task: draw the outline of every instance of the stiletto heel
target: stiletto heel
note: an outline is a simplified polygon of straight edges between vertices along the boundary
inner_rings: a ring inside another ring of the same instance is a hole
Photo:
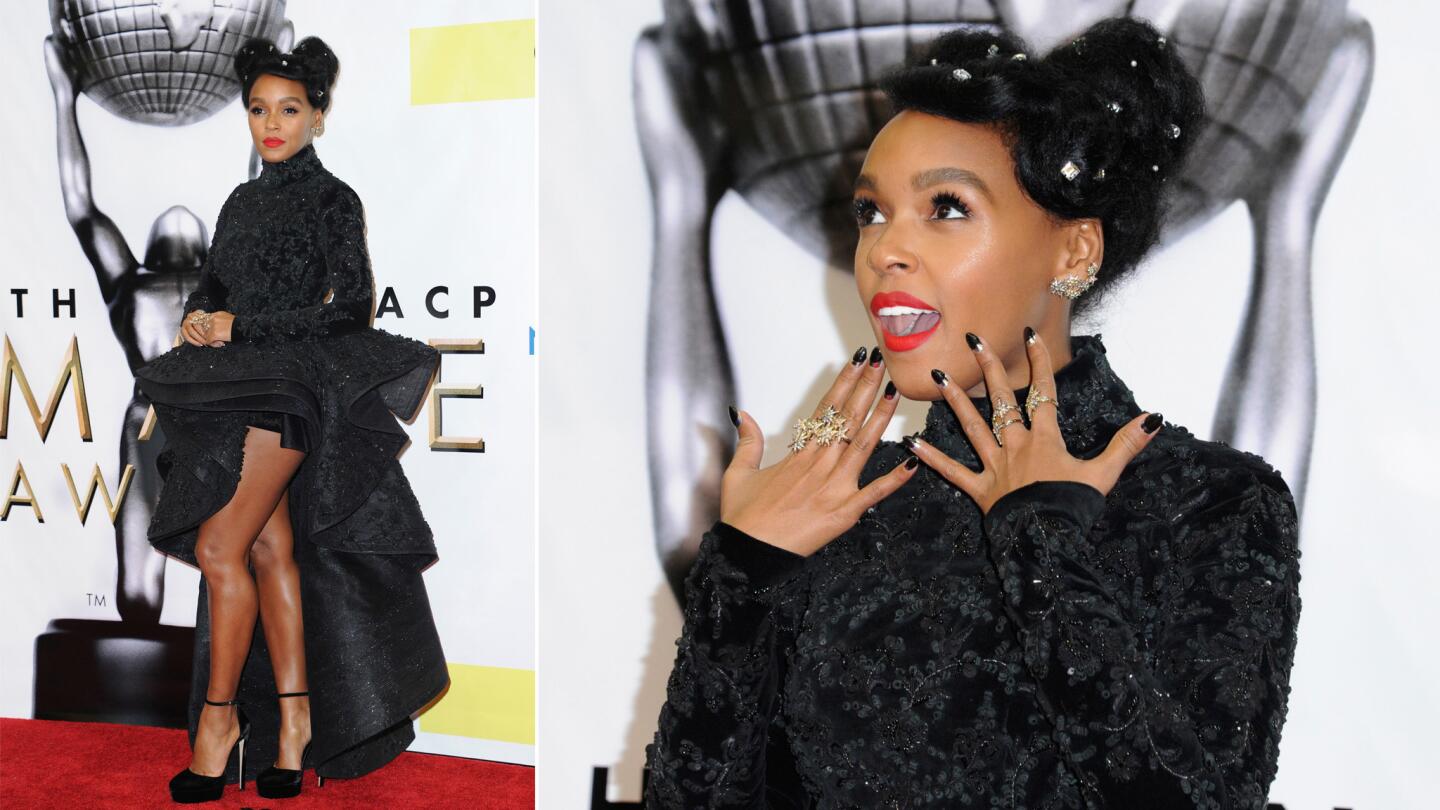
[[[173,801],[177,803],[198,803],[219,800],[222,796],[225,783],[223,770],[219,776],[207,776],[195,773],[188,766],[169,781],[169,787]],[[244,751],[250,730],[250,724],[237,699],[217,702],[206,698],[204,703],[214,706],[236,705],[239,735],[229,755],[237,757],[240,789],[244,789]]]
[[[258,774],[255,782],[258,794],[265,798],[291,798],[299,795],[302,789],[305,760],[311,743],[307,742],[302,751],[300,769],[286,769],[270,766]],[[308,690],[299,692],[282,693],[276,696],[282,698],[309,696]],[[317,787],[323,787],[323,778],[317,774]]]

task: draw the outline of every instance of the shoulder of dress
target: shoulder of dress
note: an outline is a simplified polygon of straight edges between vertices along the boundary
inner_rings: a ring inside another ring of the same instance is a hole
[[[1201,439],[1182,427],[1167,422],[1161,432],[1146,448],[1139,459],[1146,463],[1131,479],[1140,487],[1171,486],[1170,502],[1174,510],[1169,519],[1175,524],[1213,523],[1228,524],[1233,520],[1256,520],[1262,531],[1285,556],[1298,556],[1297,526],[1298,514],[1292,493],[1282,474],[1261,456],[1220,441]]]

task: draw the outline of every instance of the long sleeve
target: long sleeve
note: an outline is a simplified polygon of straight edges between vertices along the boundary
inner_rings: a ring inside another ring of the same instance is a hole
[[[798,583],[806,558],[760,541],[720,521],[704,536],[696,562],[688,575],[685,622],[654,741],[647,749],[646,806],[650,808],[740,807],[766,807],[766,763],[769,728],[775,715],[784,665],[804,598]]]
[[[1006,495],[986,515],[984,525],[1004,590],[1007,613],[1018,628],[1025,661],[1040,686],[1041,704],[1054,723],[1053,738],[1094,805],[1107,808],[1262,808],[1275,773],[1299,612],[1297,522],[1294,500],[1283,480],[1274,473],[1240,473],[1223,484],[1205,485],[1180,503],[1204,503],[1173,523],[1132,505],[1124,519],[1157,522],[1138,547],[1100,549],[1089,535],[1106,502],[1100,491],[1079,482],[1041,480]]]
[[[347,186],[341,186],[335,199],[324,210],[320,219],[320,235],[326,268],[326,288],[334,292],[329,300],[295,309],[254,312],[236,316],[231,327],[232,341],[253,341],[276,337],[297,339],[342,334],[368,327],[373,304],[373,279],[366,241],[363,207],[357,194]]]
[[[211,240],[211,244],[201,268],[197,284],[187,298],[182,308],[182,319],[191,312],[198,309],[207,312],[216,312],[225,310],[227,303],[227,289],[213,271],[216,247],[221,243],[221,232],[227,228],[227,221],[236,192],[232,191],[223,204],[217,217],[216,228]]]

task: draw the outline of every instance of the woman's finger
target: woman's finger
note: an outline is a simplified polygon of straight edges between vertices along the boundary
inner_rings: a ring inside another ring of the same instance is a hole
[[[859,379],[855,384],[845,402],[839,409],[852,440],[849,444],[853,444],[853,435],[860,431],[875,402],[875,396],[885,376],[883,357],[877,347],[872,349]],[[836,441],[831,447],[842,448],[847,447],[847,442]]]
[[[192,345],[200,346],[203,342],[203,336],[199,335],[196,325],[192,322],[187,320],[182,323],[181,335],[183,339]]]
[[[852,356],[850,361],[839,373],[829,389],[812,412],[811,418],[820,418],[827,408],[833,408],[838,412],[849,398],[850,394],[868,367],[867,358],[875,354],[875,349],[868,352],[862,345]]]
[[[983,372],[987,395],[992,405],[993,412],[1003,410],[1000,406],[1002,402],[1018,409],[1008,412],[1000,419],[1000,424],[1011,418],[1019,420],[1018,403],[1014,402],[1015,396],[1010,387],[1007,371],[1002,361],[977,334],[966,332],[966,338]],[[1021,425],[1001,429],[1005,446],[1014,448],[1016,443],[1024,440],[1025,427]]]
[[[735,453],[730,465],[731,468],[753,470],[758,469],[764,453],[764,440],[763,433],[758,425],[748,413],[730,406],[729,411],[730,419],[737,429],[739,435]]]
[[[1105,487],[1096,487],[1106,494],[1112,488],[1125,468],[1148,444],[1155,436],[1163,422],[1163,415],[1159,413],[1143,413],[1136,416],[1114,434],[1104,451],[1091,462],[1101,465]]]
[[[981,473],[976,473],[950,457],[942,451],[917,436],[907,436],[904,440],[905,446],[917,457],[947,480],[978,501],[983,485]],[[991,442],[993,446],[993,436]]]
[[[980,414],[966,392],[939,369],[932,369],[932,377],[957,418],[963,431],[976,451],[986,469],[991,468],[996,461],[1003,456],[1003,451],[997,442],[989,425]]]
[[[857,481],[866,463],[881,440],[884,432],[898,407],[899,398],[895,383],[887,382],[884,393],[867,420],[846,445],[846,448],[832,474],[852,484]]]
[[[857,521],[864,512],[895,492],[914,475],[919,465],[914,457],[910,457],[898,464],[887,473],[875,479],[855,493],[847,503],[849,507],[847,511],[853,514],[852,522]]]
[[[1026,344],[1031,373],[1030,390],[1057,400],[1057,389],[1053,373],[1053,362],[1047,346],[1036,331],[1027,325],[1025,329]],[[1047,400],[1036,405],[1033,414],[1029,414],[1031,431],[1051,442],[1060,438],[1058,423],[1058,402]]]

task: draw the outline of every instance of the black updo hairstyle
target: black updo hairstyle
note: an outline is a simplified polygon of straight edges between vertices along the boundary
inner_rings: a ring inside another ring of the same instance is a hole
[[[1006,30],[998,33],[970,28],[945,32],[923,53],[886,75],[880,82],[896,113],[911,109],[967,123],[996,123],[1014,161],[1017,182],[1056,221],[1095,217],[1103,223],[1104,260],[1093,287],[1073,302],[1075,313],[1090,310],[1132,270],[1157,240],[1168,203],[1161,184],[1179,170],[1204,118],[1204,91],[1172,47],[1150,23],[1130,16],[1100,20],[1071,42],[1059,46],[1042,58],[1033,58],[1023,39]],[[1080,170],[1071,180],[1061,172],[1068,160]],[[968,72],[969,78],[957,77],[956,70]]]
[[[339,62],[329,47],[320,38],[311,36],[303,39],[288,53],[280,51],[272,41],[264,38],[251,38],[236,51],[234,69],[242,84],[241,104],[247,106],[253,83],[263,74],[270,74],[298,81],[304,85],[308,103],[324,112],[328,109],[332,90],[339,70]]]

